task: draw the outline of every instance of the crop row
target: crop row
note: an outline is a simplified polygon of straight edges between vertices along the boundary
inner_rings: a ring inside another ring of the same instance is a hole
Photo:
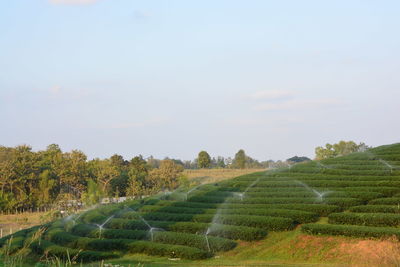
[[[302,226],[302,231],[309,234],[318,235],[340,235],[354,237],[361,237],[365,238],[372,237],[377,238],[386,237],[390,237],[394,236],[400,240],[400,229],[396,228],[386,227],[375,227],[365,226],[345,225],[323,224],[306,224]]]
[[[212,214],[188,214],[178,213],[156,212],[149,213],[142,213],[141,215],[144,219],[148,220],[157,221],[172,221],[176,222],[181,221],[189,221],[205,223],[209,223],[213,221],[222,224],[242,226],[256,227],[261,228],[268,230],[288,230],[294,228],[294,221],[289,218],[267,216],[224,214],[218,214],[216,217]],[[135,212],[131,213],[127,213],[122,216],[122,218],[131,219],[135,219],[140,220],[138,213]]]
[[[349,207],[363,204],[363,201],[361,199],[353,198],[319,198],[315,197],[311,198],[280,198],[276,197],[272,198],[245,198],[242,200],[238,198],[230,198],[224,199],[226,198],[210,197],[202,197],[193,197],[189,199],[189,201],[211,203],[228,203],[259,204],[305,204],[322,203],[340,206],[340,207],[345,208]]]
[[[400,213],[400,206],[396,205],[363,205],[359,206],[350,207],[349,210],[349,211],[353,212],[370,213]]]
[[[328,187],[322,186],[313,186],[312,188],[321,192],[327,191],[354,192],[372,192],[381,193],[387,196],[391,196],[399,192],[400,192],[400,187],[380,186],[354,186],[348,187],[332,186]],[[274,188],[262,187],[253,187],[248,190],[249,194],[251,192],[283,192],[287,191],[296,192],[304,192],[306,189],[303,187],[278,187]]]
[[[224,225],[216,223],[211,224],[207,223],[187,222],[175,222],[171,221],[167,222],[157,221],[149,221],[148,223],[153,227],[161,228],[165,230],[176,232],[192,233],[197,234],[205,234],[210,227],[214,230],[209,233],[212,236],[216,236],[230,239],[235,240],[243,240],[247,241],[258,240],[266,236],[267,234],[266,230],[258,228],[244,226]],[[118,218],[116,219],[112,219],[107,226],[108,228],[120,230],[122,229],[139,230],[149,230],[148,226],[142,221],[136,220],[131,220]],[[82,234],[76,233],[80,236]]]
[[[154,203],[154,204],[162,206],[166,206],[171,205],[171,207],[199,208],[206,209],[210,207],[212,208],[243,209],[280,209],[297,210],[308,211],[316,213],[321,216],[325,216],[330,213],[340,211],[340,207],[334,205],[320,204],[254,204],[232,203],[227,203],[222,205],[205,203],[191,202],[179,202],[163,201],[159,201]]]
[[[221,208],[220,210],[212,209],[200,209],[196,208],[176,207],[166,206],[168,207],[160,206],[145,206],[141,208],[141,212],[156,212],[179,213],[187,213],[191,212],[193,214],[214,214],[218,212],[220,214],[253,215],[266,216],[281,217],[290,218],[299,223],[303,223],[316,221],[319,217],[317,213],[302,211],[282,209],[270,209],[256,208],[252,207],[251,209],[247,208]]]
[[[46,233],[47,238],[51,241],[57,244],[74,248],[90,249],[103,251],[114,250],[129,250],[129,247],[133,240],[143,240],[150,239],[154,242],[175,245],[180,245],[192,247],[205,250],[209,250],[213,252],[230,250],[236,246],[235,242],[231,240],[223,238],[211,236],[206,240],[204,235],[163,231],[155,231],[149,234],[149,231],[131,230],[124,230],[106,229],[100,232],[97,228],[90,225],[76,225],[74,232],[81,234],[78,236],[64,231],[60,229],[55,229]],[[105,238],[107,239],[99,239],[99,237]]]
[[[203,259],[211,256],[206,251],[191,247],[175,245],[170,245],[146,241],[133,241],[127,244],[129,253],[145,253],[149,255],[165,256],[172,257],[177,257],[189,259]],[[43,255],[49,255],[56,256],[62,259],[66,259],[69,257],[74,258],[76,257],[77,261],[95,261],[112,258],[120,257],[122,255],[117,252],[83,251],[80,249],[73,249],[57,245],[50,241],[46,240],[41,240],[40,242],[36,241],[30,245],[31,247],[36,254]],[[99,244],[102,246],[106,246],[106,242],[110,243],[112,242],[98,240]],[[121,245],[122,241],[117,243]],[[114,242],[111,246],[115,246]]]
[[[358,213],[347,212],[343,213],[333,213],[329,215],[329,223],[336,224],[349,224],[353,225],[374,226],[391,226],[395,227],[400,225],[400,214],[382,213]]]
[[[369,201],[368,204],[373,205],[400,205],[400,198],[398,197],[394,197],[390,198],[380,198]]]
[[[297,197],[297,198],[301,197],[305,198],[316,197],[316,193],[308,191],[294,191],[286,190],[284,191],[269,191],[265,192],[259,191],[261,192],[247,192],[241,197],[246,198],[273,197],[284,197],[288,198]],[[375,192],[351,191],[329,191],[325,196],[325,198],[338,197],[344,197],[357,198],[366,201],[386,196],[384,194]],[[214,192],[211,194],[207,194],[207,197],[235,197],[235,195],[231,193],[225,192]],[[236,195],[236,198],[241,198],[240,196]]]
[[[400,181],[396,180],[396,181],[385,180],[371,181],[352,181],[349,177],[349,180],[343,180],[339,181],[331,180],[311,180],[307,182],[307,186],[312,187],[332,187],[365,186],[389,186],[400,187]],[[304,187],[304,185],[299,182],[295,180],[291,181],[260,181],[252,187],[271,187],[275,188],[278,187]],[[236,187],[246,187],[250,185],[249,182],[236,182],[231,184],[231,186]]]

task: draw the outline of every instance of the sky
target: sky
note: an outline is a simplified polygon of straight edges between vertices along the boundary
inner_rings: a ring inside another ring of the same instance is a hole
[[[344,0],[327,1],[313,0],[252,0],[246,1],[222,0],[182,1],[168,0],[14,0],[0,2],[0,145],[9,146],[28,144],[35,150],[45,149],[48,144],[56,143],[65,151],[80,149],[90,157],[106,158],[116,153],[129,159],[136,155],[192,159],[203,149],[213,156],[233,156],[240,149],[258,160],[285,159],[295,155],[313,157],[315,147],[344,140],[352,140],[374,146],[400,142],[400,120],[400,1]]]

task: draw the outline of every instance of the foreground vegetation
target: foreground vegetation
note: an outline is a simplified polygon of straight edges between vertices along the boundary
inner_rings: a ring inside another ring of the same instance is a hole
[[[0,245],[8,244],[10,254],[16,253],[29,244],[30,254],[54,256],[62,259],[73,257],[79,262],[117,259],[125,255],[142,254],[184,260],[203,260],[226,253],[244,242],[262,242],[271,236],[275,236],[274,232],[299,233],[318,235],[339,235],[352,237],[385,238],[400,238],[400,219],[399,215],[400,196],[400,144],[369,149],[365,152],[313,162],[304,163],[286,168],[243,175],[236,178],[190,188],[179,188],[172,192],[164,192],[150,198],[97,207],[53,222],[19,232],[0,240]],[[38,231],[42,233],[39,240],[33,239]]]

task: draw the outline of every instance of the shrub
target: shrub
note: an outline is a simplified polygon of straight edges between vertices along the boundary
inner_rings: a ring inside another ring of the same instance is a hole
[[[134,241],[129,244],[129,251],[132,253],[145,253],[149,255],[155,255],[172,257],[176,258],[176,257],[194,260],[200,259],[204,259],[210,257],[211,255],[210,253],[200,249],[196,248],[178,245],[170,245],[151,242],[145,241]]]
[[[372,237],[377,238],[394,236],[398,239],[400,239],[400,229],[393,228],[387,227],[374,227],[366,226],[344,225],[320,224],[306,224],[302,226],[302,231],[309,234],[320,235],[320,234],[327,235],[339,235],[355,237]]]
[[[321,204],[228,204],[224,206],[221,208],[236,209],[283,209],[294,210],[309,211],[315,213],[316,213],[320,216],[326,216],[331,213],[341,211],[341,208],[337,206],[333,205]]]
[[[289,230],[294,228],[295,224],[293,220],[289,218],[263,216],[245,215],[247,216],[237,215],[231,215],[221,214],[216,217],[216,222],[220,224],[224,224],[242,226],[254,227],[263,228],[263,229],[276,231]],[[210,222],[209,216],[205,215],[196,215],[196,220],[200,222]]]
[[[59,246],[49,241],[45,240],[40,240],[40,242],[36,241],[31,244],[31,248],[36,254],[41,255],[46,255],[59,257],[63,260],[67,260],[69,256],[71,258],[77,257],[77,261],[81,261],[85,262],[94,261],[105,259],[115,258],[120,256],[120,254],[113,252],[86,251],[82,251],[77,249],[73,249]]]
[[[227,214],[248,215],[269,216],[278,217],[291,218],[297,223],[301,223],[312,222],[316,221],[320,216],[316,213],[311,212],[294,210],[282,209],[258,209],[254,208],[248,209],[250,208],[236,208],[234,209],[223,209],[219,212],[222,214]]]
[[[199,249],[208,250],[207,242],[205,236],[206,235],[199,235],[186,233],[170,232],[160,231],[162,232],[154,232],[154,241],[156,242],[170,244],[178,245],[182,245],[199,248]],[[236,243],[233,241],[228,239],[217,237],[212,236],[208,236],[209,245],[212,252],[221,251],[226,251],[231,249],[235,247]]]
[[[329,223],[336,224],[350,224],[355,225],[376,226],[398,226],[400,223],[400,214],[380,213],[334,213],[329,215]]]
[[[195,233],[200,234],[205,234],[208,228],[212,229],[212,233],[211,231],[209,235],[222,237],[235,240],[243,240],[247,241],[258,240],[265,237],[268,233],[264,230],[259,228],[241,226],[237,226],[216,224],[199,223],[185,222],[176,222],[178,223],[171,224],[168,229],[169,230],[177,232]]]
[[[157,212],[176,213],[181,213],[196,214],[200,214],[205,213],[204,209],[200,208],[181,207],[169,206],[144,206],[139,210],[142,212]]]
[[[385,198],[375,199],[368,202],[368,204],[373,205],[400,205],[400,198],[394,197],[390,198]]]
[[[391,205],[361,205],[363,206],[357,206],[351,207],[350,206],[349,211],[355,212],[372,213],[400,213],[400,208],[399,206]]]

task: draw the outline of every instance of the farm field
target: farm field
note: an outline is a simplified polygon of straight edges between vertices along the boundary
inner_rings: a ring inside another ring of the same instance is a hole
[[[400,144],[379,147],[342,157],[295,165],[288,168],[257,172],[188,189],[180,189],[145,199],[98,207],[53,222],[23,230],[0,240],[0,245],[8,244],[10,255],[28,244],[34,258],[44,254],[61,258],[69,256],[76,258],[77,262],[93,262],[101,260],[118,261],[128,258],[151,262],[150,256],[158,257],[161,261],[187,265],[222,265],[226,264],[307,263],[341,264],[339,259],[352,263],[354,259],[341,257],[343,251],[331,252],[332,248],[341,247],[345,251],[359,247],[362,259],[362,247],[389,247],[394,252],[380,253],[386,259],[369,259],[389,266],[397,261],[398,246],[396,240],[400,238]],[[42,228],[40,238],[36,232]],[[358,245],[365,240],[371,243]],[[322,248],[319,253],[315,253],[316,248]]]

